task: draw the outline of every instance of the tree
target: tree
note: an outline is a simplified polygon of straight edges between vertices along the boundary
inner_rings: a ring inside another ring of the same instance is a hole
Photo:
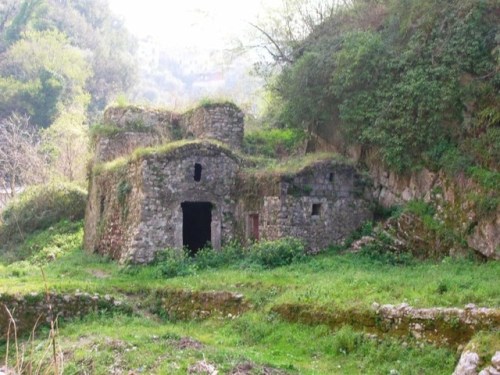
[[[0,52],[1,52],[21,38],[22,33],[26,28],[37,8],[42,2],[42,0],[26,0],[20,3],[16,1],[6,0],[4,4],[0,4]]]
[[[45,173],[46,160],[40,148],[40,140],[37,128],[31,125],[27,116],[14,113],[6,119],[0,121],[0,183],[3,190],[9,192],[12,198],[16,195],[17,187],[33,184],[40,183],[47,180]]]
[[[65,111],[49,128],[43,131],[42,140],[42,146],[49,156],[52,178],[67,180],[71,182],[76,181],[84,181],[86,176],[86,167],[89,156],[89,140],[87,127],[83,125],[85,116],[83,112],[76,107],[71,110]]]
[[[260,66],[262,73],[267,74],[269,69],[276,66],[281,67],[294,62],[299,55],[299,51],[303,41],[328,19],[332,17],[340,8],[352,2],[348,0],[336,1],[334,0],[282,0],[281,5],[274,8],[267,9],[264,17],[260,19],[257,23],[250,25],[257,31],[253,37],[254,41],[254,47],[265,50],[271,58],[271,61],[263,60],[268,62]]]
[[[25,33],[23,38],[14,44],[3,55],[4,59],[0,64],[0,69],[4,77],[9,77],[12,86],[13,80],[18,82],[19,89],[16,95],[11,96],[13,108],[10,110],[19,112],[31,117],[31,121],[37,125],[47,127],[54,121],[57,115],[77,102],[88,103],[88,95],[85,89],[85,84],[91,73],[90,67],[84,57],[83,52],[70,45],[66,37],[59,31],[31,31]]]

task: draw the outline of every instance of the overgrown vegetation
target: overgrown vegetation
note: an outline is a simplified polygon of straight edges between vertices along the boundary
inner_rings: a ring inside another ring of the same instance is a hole
[[[319,309],[368,310],[373,302],[397,304],[403,302],[419,307],[438,306],[463,306],[468,303],[500,308],[500,298],[497,288],[499,262],[480,263],[469,260],[447,258],[440,262],[419,262],[404,266],[374,261],[363,254],[339,254],[331,252],[311,257],[303,257],[302,246],[293,240],[257,244],[246,250],[235,244],[229,244],[220,252],[204,249],[194,258],[179,257],[187,265],[188,272],[166,278],[162,273],[167,260],[181,253],[172,251],[152,265],[123,267],[100,256],[84,253],[81,248],[81,223],[62,222],[45,231],[31,234],[21,246],[26,249],[26,261],[0,264],[0,293],[17,293],[42,292],[44,282],[38,266],[44,265],[48,290],[64,293],[76,291],[127,296],[149,296],[162,289],[205,291],[221,290],[242,293],[254,309],[239,316],[212,318],[207,320],[179,321],[157,320],[139,307],[133,316],[108,313],[91,315],[79,320],[61,323],[57,337],[58,348],[64,353],[65,371],[86,371],[104,373],[117,369],[158,373],[185,373],[189,367],[202,360],[214,364],[223,374],[244,363],[250,363],[257,368],[279,369],[287,373],[361,373],[372,374],[394,370],[409,374],[417,368],[423,373],[451,373],[458,357],[455,350],[419,344],[412,339],[374,338],[347,325],[335,331],[325,326],[307,326],[285,322],[272,312],[272,307],[286,303],[307,304]],[[43,358],[45,348],[43,332],[36,337],[30,359],[36,364]],[[479,333],[475,342],[495,346],[498,340],[494,333]],[[57,256],[44,256],[54,247],[61,249]],[[481,353],[486,358],[491,352],[485,346]],[[372,228],[367,224],[362,233],[368,233]],[[0,343],[0,352],[5,355],[5,346]]]
[[[444,168],[453,172],[469,172],[473,177],[475,168],[481,167],[493,173],[498,172],[499,89],[498,4],[493,0],[481,1],[477,0],[438,2],[427,0],[411,2],[403,0],[385,0],[376,2],[354,1],[350,7],[342,8],[314,29],[310,35],[295,46],[291,62],[287,64],[272,87],[275,101],[270,116],[283,126],[299,128],[331,138],[341,133],[348,142],[378,149],[385,164],[398,173],[423,167]]]
[[[236,243],[231,243],[216,251],[209,247],[206,247],[197,252],[194,257],[189,257],[189,251],[185,249],[166,249],[158,254],[154,263],[157,270],[158,277],[167,278],[190,275],[194,274],[198,271],[212,268],[213,269],[226,267],[239,268],[252,268],[256,267],[266,269],[270,269],[287,265],[303,260],[306,255],[304,246],[299,240],[291,238],[285,238],[280,240],[270,241],[263,241],[252,244],[246,248]]]
[[[135,70],[134,50],[135,44],[122,22],[112,15],[106,2],[96,0],[64,2],[52,0],[5,0],[0,7],[0,141],[2,147],[0,154],[0,187],[15,196],[19,186],[27,186],[55,180],[80,181],[85,180],[85,164],[88,157],[88,124],[96,120],[100,113],[114,96],[129,89],[134,82]]]
[[[8,247],[8,242],[14,242],[10,246],[15,246],[16,242],[21,242],[30,234],[38,230],[42,230],[58,223],[64,219],[71,221],[79,221],[83,219],[84,215],[87,196],[86,191],[77,185],[66,183],[58,183],[47,185],[30,187],[20,194],[16,199],[11,201],[7,207],[1,212],[0,229],[0,249]]]
[[[301,151],[301,144],[304,142],[305,136],[302,131],[295,129],[286,129],[271,128],[267,129],[261,129],[245,134],[243,148],[246,154],[274,158],[281,158],[296,154]]]

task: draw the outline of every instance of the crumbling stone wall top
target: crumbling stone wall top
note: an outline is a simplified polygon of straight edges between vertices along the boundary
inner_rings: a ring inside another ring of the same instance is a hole
[[[129,154],[139,147],[149,147],[184,139],[204,139],[220,141],[226,144],[231,148],[237,150],[241,149],[244,131],[244,116],[241,110],[235,105],[231,103],[213,103],[201,105],[183,114],[176,113],[166,110],[138,106],[110,107],[106,109],[103,119],[103,125],[94,128],[95,142],[95,161],[100,162],[112,160]]]

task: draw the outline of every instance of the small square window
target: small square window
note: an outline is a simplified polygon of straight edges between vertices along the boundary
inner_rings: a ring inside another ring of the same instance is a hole
[[[319,216],[321,211],[321,205],[320,203],[316,203],[312,205],[312,211],[311,216]]]

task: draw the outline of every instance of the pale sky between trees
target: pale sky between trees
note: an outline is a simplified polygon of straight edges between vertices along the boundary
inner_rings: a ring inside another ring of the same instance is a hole
[[[241,37],[249,27],[249,22],[254,22],[259,13],[264,9],[278,5],[281,0],[184,0],[178,1],[138,0],[109,0],[111,8],[118,16],[122,17],[130,31],[137,36],[142,37],[150,35],[161,40],[162,44],[177,47],[195,46],[199,48],[222,48],[233,39]]]

